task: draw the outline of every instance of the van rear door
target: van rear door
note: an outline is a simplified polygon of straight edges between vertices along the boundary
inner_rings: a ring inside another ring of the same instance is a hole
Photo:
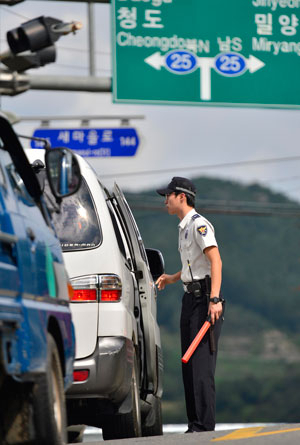
[[[145,249],[142,238],[133,215],[124,195],[116,183],[113,190],[113,195],[129,235],[134,252],[135,268],[135,272],[138,279],[139,292],[143,323],[146,345],[146,351],[147,373],[149,389],[156,393],[158,381],[157,379],[156,354],[156,345],[160,346],[160,335],[158,326],[156,320],[156,303],[157,291],[151,274]]]

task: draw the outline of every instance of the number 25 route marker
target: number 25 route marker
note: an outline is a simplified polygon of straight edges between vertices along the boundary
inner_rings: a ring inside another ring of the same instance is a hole
[[[251,74],[264,67],[265,63],[251,54],[248,59],[241,54],[233,52],[221,53],[214,57],[199,57],[187,50],[174,50],[163,55],[158,51],[143,60],[158,71],[163,67],[175,74],[180,75],[188,74],[195,71],[198,67],[200,70],[200,99],[204,101],[211,101],[211,71],[212,67],[218,74],[228,77],[236,77],[244,74],[248,70]]]

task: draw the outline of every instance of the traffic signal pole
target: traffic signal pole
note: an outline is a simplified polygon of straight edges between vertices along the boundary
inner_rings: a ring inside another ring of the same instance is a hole
[[[48,90],[82,91],[93,92],[111,92],[111,78],[107,77],[99,78],[101,77],[74,76],[53,76],[47,75],[43,76],[35,75],[28,75],[28,79],[30,84],[30,89]]]
[[[75,76],[55,76],[45,75],[41,76],[37,75],[33,75],[12,73],[8,71],[0,71],[0,94],[9,95],[13,96],[26,91],[29,89],[36,90],[46,90],[69,91],[101,92],[111,92],[111,78],[107,77],[99,78],[101,77]]]

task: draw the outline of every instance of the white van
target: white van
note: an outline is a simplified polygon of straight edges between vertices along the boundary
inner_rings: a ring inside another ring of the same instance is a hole
[[[54,216],[54,221],[64,254],[64,258],[74,291],[71,308],[76,337],[76,357],[74,365],[74,382],[67,394],[68,420],[69,424],[86,424],[102,428],[104,439],[120,438],[162,434],[161,400],[162,390],[163,361],[159,328],[157,324],[156,307],[157,291],[153,280],[163,272],[163,258],[159,251],[145,248],[134,218],[122,192],[116,184],[111,194],[103,187],[94,171],[84,159],[78,156],[83,181],[79,193],[63,200],[60,214]],[[30,157],[32,161],[37,157],[32,154],[35,150],[31,150]]]

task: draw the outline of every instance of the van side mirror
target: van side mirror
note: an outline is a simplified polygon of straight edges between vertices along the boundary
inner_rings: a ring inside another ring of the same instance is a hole
[[[55,197],[59,199],[73,194],[77,192],[81,183],[81,176],[79,164],[75,156],[72,151],[66,148],[54,148],[46,151],[45,157],[46,171],[48,180],[51,190]]]
[[[155,281],[156,281],[158,277],[164,273],[164,259],[162,254],[159,250],[147,248],[146,251],[147,256],[151,273],[154,280]]]

